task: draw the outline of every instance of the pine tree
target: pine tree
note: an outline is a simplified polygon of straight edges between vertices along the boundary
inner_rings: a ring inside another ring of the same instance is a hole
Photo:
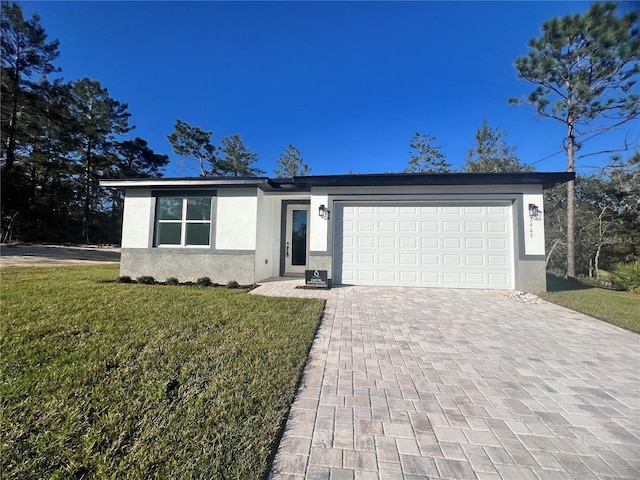
[[[100,206],[100,199],[102,191],[99,185],[99,179],[107,177],[109,172],[117,162],[116,151],[118,137],[130,131],[128,106],[111,98],[106,88],[102,88],[99,82],[84,78],[72,84],[70,110],[75,123],[76,132],[77,150],[75,156],[78,168],[78,187],[77,192],[82,205],[82,236],[88,243],[90,239],[90,226]]]
[[[222,137],[216,161],[211,167],[216,170],[216,174],[224,176],[251,177],[260,175],[266,173],[262,170],[252,166],[258,159],[257,153],[253,153],[249,149],[243,142],[239,134],[234,134],[228,137]]]
[[[465,173],[496,173],[529,172],[534,170],[534,167],[521,163],[516,153],[516,147],[507,145],[505,138],[507,134],[498,127],[490,127],[485,117],[482,126],[477,129],[475,137],[476,143],[467,153],[464,169]]]
[[[15,163],[18,151],[29,143],[30,139],[28,125],[38,103],[34,98],[38,96],[44,86],[49,85],[45,80],[48,75],[59,70],[52,62],[58,57],[58,41],[46,42],[47,36],[44,29],[40,24],[40,17],[35,14],[28,20],[24,19],[21,7],[17,3],[2,2],[1,9],[1,80],[2,112],[0,129],[1,135],[2,160],[6,169],[11,169]]]
[[[289,145],[280,156],[277,161],[278,169],[274,170],[274,175],[280,178],[291,178],[297,176],[303,176],[308,175],[311,171],[311,169],[304,161],[299,150],[292,145]]]
[[[542,36],[529,41],[530,53],[514,60],[519,76],[536,86],[527,101],[539,115],[556,120],[567,129],[563,144],[567,157],[567,171],[575,172],[576,153],[590,138],[617,127],[640,116],[640,95],[633,87],[640,71],[640,30],[638,26],[638,11],[633,11],[621,17],[617,17],[617,5],[611,2],[603,3],[594,3],[584,15],[568,15],[561,18],[554,18],[542,24]],[[575,206],[574,181],[567,183],[567,261],[566,276],[575,278]]]
[[[197,126],[192,126],[187,123],[177,119],[174,128],[174,132],[167,136],[167,137],[173,148],[174,153],[188,159],[197,161],[199,171],[201,176],[210,176],[217,170],[216,161],[216,148],[211,142],[212,131],[205,131]],[[213,168],[209,171],[206,166],[209,163]]]
[[[415,153],[410,153],[410,159],[407,168],[403,171],[406,173],[444,173],[449,171],[451,164],[447,162],[444,155],[440,151],[441,146],[436,146],[431,143],[436,139],[433,136],[416,133],[410,143],[410,148],[414,149]]]

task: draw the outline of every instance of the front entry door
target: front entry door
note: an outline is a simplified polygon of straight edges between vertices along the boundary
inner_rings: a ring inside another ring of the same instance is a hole
[[[308,266],[309,250],[309,238],[308,233],[309,209],[309,205],[287,205],[286,221],[285,256],[285,274],[299,274],[304,273]]]

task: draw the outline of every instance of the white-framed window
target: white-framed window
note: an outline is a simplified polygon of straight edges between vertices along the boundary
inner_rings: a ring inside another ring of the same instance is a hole
[[[161,196],[156,199],[156,246],[161,247],[165,246],[178,247],[210,247],[212,201],[212,197],[181,197]]]

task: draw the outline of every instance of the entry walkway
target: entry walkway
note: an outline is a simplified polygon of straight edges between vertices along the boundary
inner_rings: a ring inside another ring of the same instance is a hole
[[[526,304],[497,291],[366,287],[343,287],[325,291],[294,289],[301,279],[267,283],[250,293],[277,296],[326,297],[326,310],[316,338],[270,474],[271,479],[500,479],[579,479],[640,478],[640,336],[550,303]]]

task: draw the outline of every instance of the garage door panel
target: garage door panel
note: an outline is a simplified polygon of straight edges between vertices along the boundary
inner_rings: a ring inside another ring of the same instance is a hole
[[[508,276],[505,274],[488,273],[489,282],[494,285],[502,285],[502,288],[509,288],[510,284]]]
[[[461,247],[461,240],[463,240],[459,237],[446,237],[442,239],[442,245],[444,249],[460,249]]]
[[[382,270],[380,271],[379,272],[379,281],[382,283],[393,284],[397,282],[397,276],[395,271],[386,271]]]
[[[460,266],[462,262],[461,261],[461,256],[459,255],[452,255],[446,254],[442,256],[443,260],[443,265],[446,266]]]
[[[487,256],[488,264],[489,266],[494,267],[500,266],[502,267],[507,265],[508,261],[507,256],[505,255],[489,255]]]
[[[487,222],[487,231],[490,233],[505,233],[507,230],[506,222],[500,221],[489,221],[491,222]]]
[[[378,246],[381,248],[389,248],[394,249],[396,248],[398,243],[398,239],[395,237],[379,237],[378,240]]]
[[[357,224],[358,232],[374,232],[375,230],[375,222],[373,221],[358,221]]]
[[[464,224],[464,231],[467,233],[482,233],[484,230],[484,223],[481,221],[475,220],[473,221],[465,221]]]
[[[417,285],[418,283],[418,272],[410,271],[401,271],[400,273],[400,277],[399,279],[402,284],[407,285]]]
[[[435,272],[423,271],[421,274],[421,284],[428,286],[438,286],[441,284],[439,272]]]
[[[481,255],[465,255],[465,265],[468,266],[484,266],[485,264],[485,256]]]
[[[336,282],[375,285],[392,285],[485,288],[511,288],[513,281],[513,252],[511,234],[511,206],[506,201],[503,206],[494,203],[482,204],[453,204],[445,202],[419,203],[411,205],[388,202],[383,204],[351,205],[336,204],[337,266]]]
[[[506,214],[506,207],[502,206],[488,206],[486,209],[486,213],[489,215],[498,215],[502,216]]]
[[[417,248],[418,244],[418,238],[416,237],[400,237],[400,247],[403,248],[413,248],[411,249]]]
[[[422,221],[421,224],[421,231],[424,232],[438,232],[439,230],[439,223],[436,221]]]
[[[436,206],[424,206],[420,208],[420,212],[419,213],[423,215],[437,215],[438,213],[438,207]]]
[[[360,265],[372,265],[376,262],[374,262],[375,254],[371,252],[369,253],[358,253],[356,259],[357,257],[357,263]]]
[[[483,238],[470,237],[464,239],[464,244],[466,249],[477,249],[484,250],[485,246],[485,242]]]
[[[424,249],[437,249],[439,245],[439,238],[434,236],[435,237],[422,237],[421,240],[421,247]]]
[[[380,221],[378,224],[378,228],[380,232],[396,232],[397,230],[396,222],[390,221]]]
[[[461,232],[461,222],[459,221],[444,221],[442,225],[443,225],[443,231],[446,232]]]
[[[465,206],[464,209],[464,214],[467,215],[482,215],[483,213],[484,207],[480,206]]]
[[[363,237],[358,237],[357,242],[359,248],[374,248],[375,246],[375,237],[371,236],[361,236]]]
[[[504,238],[488,238],[487,241],[487,249],[492,250],[506,250],[507,248],[507,240]]]
[[[462,273],[460,272],[444,272],[443,275],[443,283],[449,286],[458,286],[462,285]]]
[[[399,224],[400,228],[399,229],[400,232],[417,232],[418,230],[416,221],[401,221]]]
[[[467,284],[471,286],[479,288],[483,288],[486,283],[486,275],[482,273],[466,273],[465,279]]]
[[[428,266],[440,265],[440,255],[436,254],[422,254],[421,257],[421,265]]]
[[[418,258],[417,254],[411,253],[401,253],[399,257],[399,261],[400,265],[404,265],[415,266],[417,265],[417,258]]]

